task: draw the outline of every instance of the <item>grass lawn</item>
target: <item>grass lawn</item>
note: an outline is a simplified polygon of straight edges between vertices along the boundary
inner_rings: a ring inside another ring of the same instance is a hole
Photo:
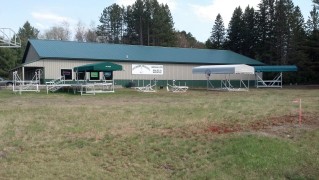
[[[32,93],[14,94],[8,90],[0,90],[0,179],[318,179],[319,172],[319,89],[301,87],[292,89],[287,88],[279,89],[252,89],[248,92],[223,92],[192,90],[182,94],[170,93],[163,90],[156,93],[140,93],[130,89],[120,89],[112,94],[99,94],[95,96],[81,96],[63,92],[47,94],[43,91],[39,93]],[[298,103],[292,103],[297,98],[302,98],[303,116],[302,126],[298,125]]]

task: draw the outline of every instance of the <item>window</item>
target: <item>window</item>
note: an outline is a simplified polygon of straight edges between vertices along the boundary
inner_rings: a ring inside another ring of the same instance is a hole
[[[90,80],[100,80],[100,76],[99,72],[90,72]]]
[[[110,72],[104,72],[104,79],[107,80],[112,80],[113,78],[113,72],[112,71]]]
[[[77,80],[85,80],[85,72],[78,72],[77,75]]]
[[[61,76],[64,76],[65,78],[65,80],[72,80],[72,69],[61,69]]]

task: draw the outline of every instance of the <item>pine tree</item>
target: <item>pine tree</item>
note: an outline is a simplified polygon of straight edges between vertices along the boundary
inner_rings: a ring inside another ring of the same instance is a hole
[[[243,28],[242,30],[243,24],[242,18],[243,14],[242,9],[239,7],[237,7],[234,11],[231,19],[229,23],[227,33],[226,48],[233,51],[238,53],[242,53],[243,32]]]
[[[17,35],[21,40],[21,48],[14,49],[4,48],[0,48],[0,76],[4,77],[8,77],[9,75],[8,73],[10,69],[14,68],[22,63],[21,61],[28,41],[28,39],[37,39],[39,34],[39,30],[38,30],[32,26],[31,25],[27,20],[19,30],[17,34]]]
[[[217,49],[222,49],[225,41],[225,29],[224,25],[223,20],[220,14],[219,13],[216,17],[214,26],[213,26],[210,38],[212,48]]]
[[[287,77],[286,75],[285,82],[290,83],[301,82],[301,77],[304,77],[306,64],[308,60],[304,49],[306,36],[304,25],[304,19],[301,12],[299,6],[295,7],[293,13],[290,18],[290,24],[291,36],[288,49],[288,57],[287,64],[292,65],[296,65],[299,69],[297,73],[289,73]]]
[[[112,4],[111,6],[107,7],[104,9],[102,15],[101,13],[100,21],[101,25],[99,25],[97,29],[97,33],[101,42],[115,43],[117,44],[122,42],[123,31],[124,23],[124,8],[123,8],[116,4]]]
[[[139,44],[142,45],[144,44],[143,37],[144,39],[143,28],[145,18],[144,13],[144,2],[141,0],[136,0],[132,7],[132,17],[134,25],[134,28],[139,38]]]
[[[258,5],[259,9],[257,15],[257,33],[258,39],[256,49],[257,47],[257,53],[256,58],[267,64],[272,64],[273,62],[272,49],[273,51],[272,44],[274,40],[274,6],[275,0],[262,0],[260,4]]]
[[[299,7],[298,6],[294,8],[294,11],[290,18],[290,24],[291,36],[288,49],[288,53],[289,57],[288,60],[288,64],[295,64],[299,61],[297,57],[300,55],[296,55],[302,52],[303,52],[303,47],[305,42],[306,36],[306,34],[304,26],[304,19],[301,12]]]
[[[307,64],[304,66],[307,67],[307,72],[306,76],[304,80],[313,83],[319,83],[319,78],[317,74],[318,71],[319,73],[319,28],[318,30],[319,14],[317,8],[316,9],[315,5],[310,13],[310,16],[307,22],[307,34],[308,36],[305,47],[308,58]]]
[[[256,14],[254,8],[249,8],[251,7],[247,6],[243,15],[243,23],[242,30],[243,28],[242,41],[242,54],[249,57],[254,58],[255,58],[256,54],[256,48],[258,36],[256,22]]]
[[[19,59],[19,51],[13,49],[7,48],[0,48],[0,76],[3,77],[8,78],[9,76],[9,70],[17,66],[18,65],[17,62]],[[19,63],[20,65],[20,62]]]
[[[310,16],[307,22],[307,34],[310,35],[315,31],[319,30],[319,13],[316,7],[315,6],[314,4],[313,7],[313,8],[311,12],[310,11]]]
[[[176,46],[177,42],[176,36],[174,28],[174,24],[172,16],[168,5],[159,4],[157,0],[136,0],[133,5],[125,7],[121,7],[116,4],[110,6],[105,8],[102,13],[100,19],[100,25],[98,25],[96,33],[100,42],[117,43],[133,44],[159,46]]]
[[[205,44],[205,48],[210,49],[214,49],[213,43],[211,42],[210,38],[206,40]]]
[[[274,60],[274,64],[277,64],[282,65],[287,64],[287,49],[289,45],[290,32],[289,17],[291,12],[287,0],[278,0],[276,3],[275,9],[274,24],[274,40],[272,46],[273,48],[274,46],[273,52]]]
[[[159,8],[154,13],[154,25],[153,29],[154,35],[154,45],[158,46],[162,46],[171,47],[176,45],[176,37],[174,31],[174,24],[172,16],[169,9],[168,5],[165,5],[161,4]]]
[[[175,46],[176,42],[176,36],[175,36],[173,19],[168,6],[167,5],[159,4],[157,0],[137,0],[132,6],[128,6],[126,12],[125,21],[126,25],[125,42],[130,43],[143,45],[162,46]]]
[[[34,27],[27,21],[26,21],[23,26],[24,27],[19,28],[19,30],[17,34],[21,40],[21,48],[15,50],[17,54],[18,58],[18,62],[17,60],[16,65],[18,65],[22,63],[21,61],[28,41],[28,39],[38,39],[39,33],[40,31]]]
[[[153,18],[156,7],[157,9],[159,5],[157,1],[149,0],[145,0],[145,9],[144,13],[145,19],[144,26],[145,30],[144,35],[145,33],[144,37],[145,37],[143,41],[144,41],[146,45],[150,46],[152,42],[153,28],[154,25]]]
[[[139,44],[139,35],[137,31],[136,31],[134,18],[133,15],[133,10],[132,6],[127,6],[125,11],[124,20],[125,26],[126,28],[124,30],[123,43],[126,44],[130,44],[134,45]]]
[[[28,21],[26,21],[23,26],[22,28],[19,28],[18,35],[20,37],[22,46],[24,46],[25,47],[28,41],[28,39],[37,39],[39,34],[39,30],[32,26],[31,25]]]

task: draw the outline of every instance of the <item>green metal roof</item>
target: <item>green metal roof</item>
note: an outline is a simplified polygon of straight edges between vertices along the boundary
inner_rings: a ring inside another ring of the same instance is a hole
[[[277,65],[275,66],[255,66],[254,69],[255,67],[255,72],[290,72],[297,71],[297,67],[294,65]]]
[[[99,60],[104,61],[106,60],[114,62],[145,62],[152,63],[150,62],[171,63],[198,64],[207,64],[205,65],[214,64],[236,64],[259,65],[263,65],[263,63],[245,56],[236,53],[228,50],[194,49],[196,48],[177,48],[165,47],[147,46],[133,45],[113,44],[91,43],[86,43],[67,41],[45,40],[29,40],[25,54],[24,53],[23,63],[27,62],[26,61],[27,54],[31,46],[33,46],[40,59],[53,59],[86,60],[92,60],[96,61]]]
[[[88,72],[101,71],[105,72],[112,71],[120,71],[122,70],[122,66],[120,65],[108,62],[101,62],[103,63],[98,63],[85,65],[76,67],[75,66],[74,71],[83,72]]]

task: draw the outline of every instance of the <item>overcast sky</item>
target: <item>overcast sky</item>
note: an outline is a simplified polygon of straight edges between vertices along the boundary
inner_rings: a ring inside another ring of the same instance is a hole
[[[104,8],[116,3],[123,5],[132,5],[136,0],[51,0],[2,0],[0,8],[0,28],[11,28],[16,32],[27,20],[42,33],[49,28],[56,25],[60,25],[64,21],[69,22],[71,30],[74,30],[75,25],[81,20],[87,27],[93,22],[97,25],[99,24],[99,18]],[[175,25],[175,30],[184,30],[191,33],[200,41],[204,42],[208,39],[216,17],[219,12],[224,20],[224,24],[226,28],[234,10],[236,7],[241,6],[243,10],[248,5],[255,7],[257,10],[257,5],[261,0],[157,0],[161,3],[166,3],[169,5]],[[312,0],[293,0],[294,4],[299,6],[304,16],[306,21],[312,8]]]

